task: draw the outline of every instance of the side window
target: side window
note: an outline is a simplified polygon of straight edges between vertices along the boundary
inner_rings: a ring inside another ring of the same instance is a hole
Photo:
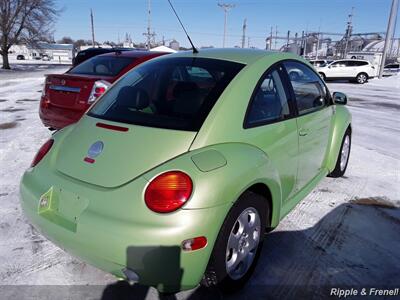
[[[345,61],[338,61],[333,63],[332,62],[331,67],[335,68],[336,67],[346,67]]]
[[[287,96],[279,74],[277,70],[273,70],[264,75],[260,85],[257,87],[249,106],[245,123],[247,127],[252,127],[284,119],[290,115],[290,111]]]
[[[354,66],[354,65],[353,61],[342,61],[342,63],[345,67],[349,67]]]
[[[285,67],[292,85],[295,96],[299,114],[300,115],[306,114],[323,108],[328,104],[328,92],[320,77],[307,66],[301,63],[292,61],[284,62]]]
[[[368,65],[368,62],[358,61],[349,61],[348,64],[349,62],[349,66],[355,67]]]

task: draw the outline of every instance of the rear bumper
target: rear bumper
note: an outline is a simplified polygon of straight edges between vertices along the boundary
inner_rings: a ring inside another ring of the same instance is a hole
[[[154,286],[161,291],[169,292],[193,288],[200,282],[206,267],[217,235],[230,205],[225,205],[204,209],[182,210],[169,214],[157,214],[142,208],[142,192],[147,180],[140,178],[124,187],[111,190],[97,189],[86,184],[80,184],[56,175],[52,178],[40,178],[34,170],[25,172],[20,187],[21,205],[26,216],[37,229],[50,240],[73,255],[103,270],[121,278],[127,278],[123,270],[130,270],[138,276],[141,284]],[[39,210],[39,198],[51,187],[64,195],[58,199],[58,207],[53,207],[47,215]],[[181,250],[181,241],[197,236],[207,236],[208,243],[206,247],[197,251],[187,252]],[[79,191],[81,198],[64,190]],[[135,206],[124,203],[136,202]],[[75,201],[75,206],[68,206]],[[127,218],[127,212],[131,214]]]
[[[45,126],[56,129],[60,129],[69,125],[77,122],[82,116],[86,110],[75,110],[64,108],[60,108],[50,104],[46,107],[42,106],[42,101],[39,110],[39,115],[42,122]]]

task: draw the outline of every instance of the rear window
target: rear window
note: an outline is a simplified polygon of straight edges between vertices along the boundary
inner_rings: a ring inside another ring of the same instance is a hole
[[[198,58],[168,58],[160,60],[151,61],[140,66],[131,71],[114,85],[88,113],[91,116],[113,121],[146,126],[179,130],[198,131],[218,98],[238,72],[243,68],[243,64],[214,59]]]
[[[134,58],[127,57],[109,56],[95,56],[85,61],[71,69],[68,73],[70,74],[85,75],[115,76],[118,74],[126,67],[136,59]]]

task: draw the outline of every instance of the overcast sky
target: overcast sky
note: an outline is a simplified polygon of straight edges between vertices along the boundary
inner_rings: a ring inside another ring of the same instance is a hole
[[[260,0],[226,0],[225,3],[236,4],[228,16],[228,29],[227,46],[240,45],[243,20],[247,17],[247,35],[250,39],[250,45],[261,48],[265,48],[265,38],[270,31],[270,26],[278,26],[278,35],[286,36],[288,29],[293,33],[298,32],[300,36],[302,30],[316,31],[321,27],[321,31],[342,33],[345,29],[348,16],[354,6],[354,15],[353,20],[354,32],[365,32],[386,31],[387,21],[392,0]],[[94,12],[96,41],[102,42],[106,40],[118,41],[118,36],[122,42],[126,33],[130,33],[134,42],[144,42],[145,38],[142,33],[147,29],[147,0],[58,0],[58,5],[64,9],[56,24],[55,39],[59,39],[64,36],[69,36],[75,39],[91,39],[90,24],[90,7]],[[217,6],[218,0],[172,0],[182,20],[196,45],[201,46],[213,45],[217,47],[222,46],[224,14],[222,9]],[[152,0],[152,27],[157,35],[156,40],[161,40],[163,36],[168,40],[174,38],[178,40],[182,46],[188,46],[186,39],[166,0]],[[396,27],[396,36],[400,36],[400,19]]]

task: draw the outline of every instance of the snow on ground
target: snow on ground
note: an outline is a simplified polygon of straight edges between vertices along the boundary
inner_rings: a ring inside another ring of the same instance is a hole
[[[327,178],[282,221],[278,228],[267,236],[262,255],[253,277],[245,289],[234,297],[238,299],[245,296],[253,298],[268,297],[283,299],[301,298],[307,291],[317,298],[328,293],[332,287],[344,286],[357,287],[378,287],[399,286],[400,282],[400,177],[400,130],[399,126],[400,98],[400,76],[373,80],[364,85],[348,83],[328,83],[330,90],[346,92],[349,97],[348,105],[353,115],[353,146],[348,169],[345,177],[336,179]],[[38,116],[38,103],[43,84],[43,74],[51,72],[63,73],[67,67],[49,65],[29,66],[19,65],[16,71],[0,71],[0,285],[17,285],[15,289],[0,289],[0,294],[7,298],[19,298],[43,294],[43,290],[20,285],[75,285],[68,288],[50,292],[47,287],[48,295],[68,296],[78,300],[89,292],[92,299],[99,298],[105,286],[116,281],[113,277],[72,257],[45,239],[28,224],[20,209],[18,197],[18,186],[21,175],[28,166],[40,145],[50,136],[50,132],[42,126]],[[177,299],[206,299],[220,296],[216,291],[200,288],[177,294]],[[125,292],[147,299],[159,298],[154,288],[145,296],[147,292],[142,286],[124,287]],[[111,285],[108,290],[115,291],[119,285]],[[82,289],[87,284],[92,290]]]

